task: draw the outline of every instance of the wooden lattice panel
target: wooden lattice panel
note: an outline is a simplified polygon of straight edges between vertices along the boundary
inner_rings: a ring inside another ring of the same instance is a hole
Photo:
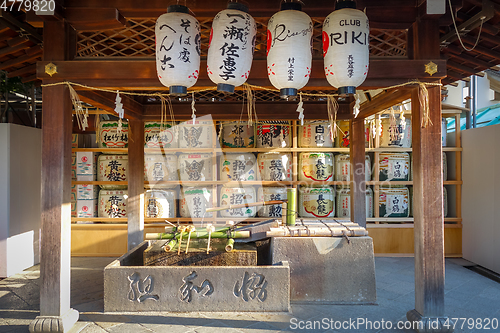
[[[155,19],[144,19],[142,20],[129,20],[128,26],[121,30],[95,31],[88,32],[84,31],[78,31],[78,57],[82,58],[95,57],[154,57],[155,51],[155,36],[154,32],[155,24]],[[407,30],[388,30],[372,29],[370,33],[370,55],[380,57],[406,57]],[[268,18],[256,18],[257,31],[254,59],[266,59],[267,27]],[[322,30],[323,18],[312,18],[313,24],[313,58],[322,58]],[[208,49],[212,18],[198,18],[201,30],[201,58],[206,58]]]

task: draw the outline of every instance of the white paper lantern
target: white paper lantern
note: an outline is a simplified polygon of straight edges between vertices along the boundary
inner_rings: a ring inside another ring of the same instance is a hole
[[[361,10],[355,10],[356,6],[354,1],[339,1],[336,6],[336,10],[327,16],[323,24],[323,48],[325,75],[329,83],[333,86],[339,89],[339,94],[354,94],[357,86],[361,85],[364,81],[368,73],[369,57],[369,22],[367,17]]]
[[[217,85],[217,90],[224,92],[233,93],[235,86],[239,86],[246,82],[250,72],[255,44],[256,30],[256,24],[254,19],[247,13],[248,9],[245,5],[238,3],[229,3],[227,9],[220,12],[214,18],[211,31],[209,48],[207,56],[207,70],[209,78]]]
[[[280,90],[280,96],[284,98],[297,95],[297,90],[305,86],[309,80],[311,71],[312,57],[312,39],[313,25],[311,19],[306,13],[302,12],[300,3],[283,3],[281,6],[281,11],[273,15],[268,23],[267,38],[267,64],[268,76],[273,86]]]
[[[156,51],[156,60],[157,74],[161,83],[169,88],[169,94],[180,96],[187,94],[187,89],[195,84],[199,76],[200,62],[200,42],[201,38],[199,21],[188,13],[188,7],[180,5],[173,5],[168,7],[167,13],[162,15],[157,19],[155,29]]]

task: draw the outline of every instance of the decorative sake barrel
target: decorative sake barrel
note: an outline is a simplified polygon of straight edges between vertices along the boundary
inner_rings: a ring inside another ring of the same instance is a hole
[[[258,188],[258,202],[267,201],[278,200],[282,200],[287,199],[287,189],[285,186],[281,187],[265,187],[263,186]],[[282,207],[281,203],[276,205],[272,205],[260,206],[257,212],[260,217],[282,217]]]
[[[306,148],[326,147],[327,148],[333,147],[332,135],[331,130],[331,126],[329,122],[325,121],[306,121],[303,126],[299,126],[298,143],[299,147]]]
[[[257,125],[257,148],[280,148],[291,147],[290,140],[291,126],[289,121],[259,121]]]
[[[292,158],[291,154],[287,153],[270,152],[268,153],[259,153],[257,159],[260,177],[262,181],[292,181]]]
[[[212,213],[206,213],[206,209],[212,207],[212,190],[204,187],[181,187],[181,199],[179,203],[179,211],[181,217],[192,218],[212,217]]]
[[[335,181],[350,181],[350,170],[351,172],[350,163],[350,154],[336,154],[335,157]],[[371,164],[371,160],[369,155],[365,155],[365,181],[370,181],[372,173]]]
[[[252,181],[256,180],[257,167],[256,165],[257,163],[255,155],[251,153],[243,153],[235,154],[228,153],[226,154],[222,154],[219,159],[220,173],[220,181]]]
[[[325,181],[329,181],[333,180],[334,170],[333,157],[333,153],[300,153],[299,162],[298,179],[301,180]]]
[[[410,203],[409,196],[409,190],[406,186],[396,187],[380,187],[379,192],[379,217],[409,217],[409,208]]]
[[[184,122],[178,125],[179,129],[179,148],[212,148],[213,128],[214,125],[212,120],[196,120],[195,124],[191,121]]]
[[[99,124],[99,131],[98,136],[99,146],[103,148],[124,148],[128,147],[128,124],[126,121],[122,121],[122,128],[121,133],[117,133],[118,125],[118,121],[101,121]]]
[[[178,160],[176,154],[146,154],[144,157],[144,180],[150,183],[144,185],[147,188],[171,188],[176,186],[175,184],[171,185],[157,184],[157,182],[170,181],[175,181],[179,180],[177,168]]]
[[[248,187],[243,187],[235,188],[223,186],[220,193],[220,200],[219,204],[221,207],[224,206],[253,203],[256,202],[256,197],[255,188],[250,186]],[[255,207],[248,207],[244,208],[237,208],[220,211],[221,217],[246,218],[255,217],[257,208]]]
[[[380,147],[390,147],[411,148],[411,120],[407,117],[403,123],[397,116],[395,122],[392,126],[389,118],[385,118],[381,119],[382,132],[380,140]]]
[[[247,121],[235,121],[231,122],[221,122],[221,146],[224,148],[253,148],[255,145],[255,126],[253,123],[250,127]]]
[[[338,121],[337,124],[337,134],[335,140],[335,147],[344,148],[349,148],[350,146],[350,134],[349,121]],[[365,147],[368,148],[370,144],[370,141],[369,128],[368,124],[365,124]]]
[[[408,181],[410,176],[410,158],[408,153],[379,153],[379,181]]]
[[[128,167],[128,155],[115,155],[101,154],[98,158],[98,168],[97,181],[127,181]],[[101,188],[106,189],[126,189],[128,185],[101,185]]]
[[[164,123],[163,125],[159,122],[144,122],[144,132],[145,148],[178,148],[178,126],[175,126],[175,123]]]
[[[172,218],[177,216],[176,199],[177,201],[177,192],[174,190],[160,190],[156,189],[154,190],[149,190],[145,191],[144,208],[144,216],[147,218]]]
[[[350,217],[351,208],[350,207],[350,187],[344,187],[339,190],[337,187],[337,204],[336,208],[337,212],[337,217]],[[366,193],[366,217],[369,218],[373,217],[373,192],[371,188],[367,186]]]
[[[213,175],[212,171],[213,167],[213,158],[212,154],[206,153],[199,154],[180,154],[178,157],[178,167],[180,179],[182,181],[208,181],[213,180]]]
[[[442,130],[441,134],[442,146],[445,147],[446,147],[447,143],[447,120],[446,118],[442,118]]]
[[[127,204],[128,192],[127,190],[102,190],[99,192],[98,215],[99,217],[112,218],[122,218],[127,217],[127,212],[126,208]]]
[[[318,218],[333,217],[335,214],[335,194],[333,186],[323,186],[319,187],[300,187],[299,192],[299,217],[314,217]]]

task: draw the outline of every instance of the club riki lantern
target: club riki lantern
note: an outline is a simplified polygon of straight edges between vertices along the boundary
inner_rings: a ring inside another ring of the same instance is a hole
[[[356,2],[349,0],[339,0],[336,5],[336,10],[327,16],[323,24],[323,50],[325,74],[327,79],[330,84],[338,89],[340,94],[355,94],[356,87],[362,84],[367,76],[369,63],[369,22],[367,16],[361,11],[356,9]]]
[[[254,19],[248,13],[248,7],[240,3],[229,3],[226,9],[218,13],[214,18],[211,31],[209,48],[207,56],[207,70],[209,78],[217,85],[217,90],[222,92],[233,93],[236,86],[240,86],[247,81],[250,72],[255,45],[256,31],[256,24]]]
[[[167,7],[167,13],[162,15],[157,19],[155,27],[156,60],[157,74],[161,83],[169,88],[169,94],[176,96],[187,95],[187,89],[195,84],[199,76],[200,60],[200,45],[201,38],[199,21],[189,14],[189,10],[186,6],[178,5],[172,5]]]
[[[301,3],[289,2],[281,4],[281,10],[272,16],[268,22],[267,39],[267,64],[268,76],[273,86],[280,90],[280,96],[284,98],[297,95],[297,90],[302,88],[308,83],[311,71],[312,57],[312,41],[313,25],[309,16],[305,13],[301,11]]]

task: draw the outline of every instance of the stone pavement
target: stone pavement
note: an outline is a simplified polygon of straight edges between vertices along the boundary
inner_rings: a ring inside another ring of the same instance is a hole
[[[412,330],[396,329],[397,322],[406,320],[406,311],[414,309],[414,258],[376,258],[377,305],[348,305],[292,304],[291,313],[246,313],[242,312],[224,313],[217,312],[175,313],[103,313],[103,268],[115,258],[83,258],[73,257],[72,262],[72,289],[71,306],[80,312],[80,319],[77,327],[84,333],[98,333],[115,332],[119,333],[164,332],[174,333],[181,332],[215,333],[236,332],[261,332],[268,333],[288,331],[298,332],[412,332]],[[470,328],[471,321],[458,323],[455,332],[500,332],[500,328],[485,330],[479,330],[477,324],[479,317],[483,325],[494,318],[500,321],[500,284],[463,267],[468,262],[460,259],[446,259],[446,315],[451,318],[472,318],[476,321]],[[0,332],[28,332],[28,325],[39,313],[39,266],[35,266],[22,273],[0,281]],[[358,327],[350,326],[350,322],[363,324]],[[363,321],[372,323],[372,327],[367,326]],[[316,329],[305,329],[313,326],[316,322]],[[387,329],[389,323],[393,325],[393,329]]]

